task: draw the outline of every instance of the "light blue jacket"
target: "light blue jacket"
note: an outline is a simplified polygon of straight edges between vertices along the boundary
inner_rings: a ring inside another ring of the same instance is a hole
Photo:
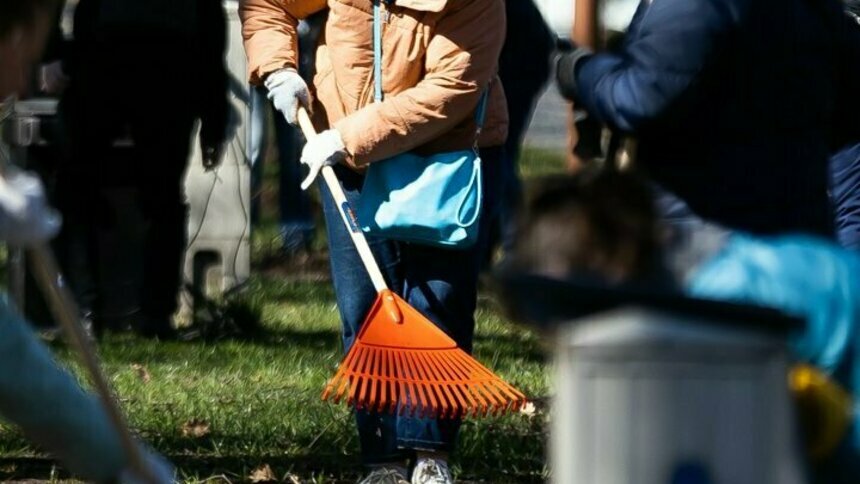
[[[13,309],[4,297],[0,295],[0,415],[20,428],[28,438],[57,457],[74,473],[91,480],[102,482],[118,477],[127,464],[119,436],[113,428],[101,403],[94,397],[84,392],[71,374],[59,367],[46,347],[39,341],[30,327]]]
[[[791,343],[797,357],[822,369],[852,391],[856,405],[860,398],[860,295],[860,255],[822,239],[800,235],[762,237],[734,234],[729,236],[721,250],[700,265],[687,281],[686,290],[691,296],[740,302],[770,307],[804,318],[807,323],[805,330],[793,337]],[[860,428],[854,437],[854,447],[860,449]]]

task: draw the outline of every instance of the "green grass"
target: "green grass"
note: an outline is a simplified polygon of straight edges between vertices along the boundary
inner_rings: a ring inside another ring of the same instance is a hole
[[[345,408],[319,401],[320,390],[337,365],[341,354],[337,312],[328,282],[288,282],[255,275],[247,292],[251,304],[260,304],[265,334],[250,341],[153,343],[125,335],[110,336],[99,346],[105,369],[116,388],[132,426],[156,448],[177,462],[184,478],[191,481],[223,474],[231,479],[244,478],[258,465],[269,464],[278,476],[290,472],[307,479],[323,475],[351,478],[358,471],[357,440],[351,416]],[[543,454],[543,416],[518,415],[465,422],[455,469],[463,478],[518,481],[540,480],[545,474]],[[548,388],[539,340],[532,332],[505,322],[494,309],[496,301],[482,297],[476,341],[477,357],[531,396],[544,396]],[[36,456],[16,431],[5,426],[0,432],[0,453],[7,458]],[[203,437],[183,436],[182,426],[194,420],[207,422],[211,432]],[[66,348],[56,348],[61,360],[71,358]],[[149,377],[144,379],[134,365],[142,365]]]
[[[267,463],[277,476],[296,475],[304,482],[350,482],[360,473],[357,438],[351,414],[344,408],[319,401],[321,389],[341,358],[339,319],[330,283],[319,276],[315,278],[282,277],[283,271],[257,270],[238,301],[259,313],[263,332],[253,339],[157,343],[126,335],[109,335],[100,343],[100,355],[134,429],[176,464],[184,481],[197,482],[207,479],[245,481],[253,469]],[[493,482],[541,482],[547,477],[544,454],[546,414],[538,413],[465,421],[453,467],[460,479]],[[500,313],[498,301],[485,292],[480,296],[475,349],[478,358],[531,397],[545,397],[548,392],[548,375],[539,338],[534,332],[507,322]],[[49,478],[53,470],[13,427],[1,426],[0,431],[0,479],[28,477]],[[527,178],[560,169],[562,162],[553,154],[529,150],[524,157],[523,170]],[[268,224],[253,235],[253,262],[264,265],[277,250],[276,231]],[[192,421],[207,422],[209,433],[200,437],[183,435],[183,426]],[[71,361],[69,351],[60,345],[55,349],[61,361]]]
[[[566,171],[566,161],[563,154],[554,150],[525,147],[522,152],[519,163],[521,176],[527,182],[532,179],[549,175],[558,174]]]

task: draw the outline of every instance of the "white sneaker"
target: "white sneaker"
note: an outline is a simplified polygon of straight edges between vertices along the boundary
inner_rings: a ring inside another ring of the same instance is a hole
[[[405,468],[398,466],[379,466],[373,468],[371,471],[359,484],[410,484],[406,477],[407,473]]]
[[[412,474],[411,484],[453,484],[453,478],[446,461],[442,459],[429,457],[419,457]]]

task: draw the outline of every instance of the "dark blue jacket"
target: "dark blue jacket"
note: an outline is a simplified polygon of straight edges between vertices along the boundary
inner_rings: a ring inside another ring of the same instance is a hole
[[[848,147],[831,157],[830,166],[831,184],[830,191],[835,213],[835,222],[837,238],[842,246],[854,250],[860,250],[860,143]]]
[[[626,42],[619,52],[584,56],[577,61],[567,83],[563,72],[558,73],[563,88],[582,107],[615,129],[635,134],[639,141],[638,164],[659,183],[682,198],[700,215],[733,228],[761,233],[804,231],[832,235],[832,216],[827,195],[827,159],[836,144],[854,136],[857,123],[846,125],[844,113],[860,113],[848,104],[857,102],[846,93],[860,89],[860,39],[838,0],[655,0],[642,3],[631,25]]]

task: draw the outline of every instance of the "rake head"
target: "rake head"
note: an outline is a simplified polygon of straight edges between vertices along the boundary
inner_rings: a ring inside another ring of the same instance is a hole
[[[526,401],[525,396],[459,348],[451,338],[397,295],[389,291],[381,291],[356,340],[335,375],[327,385],[322,398],[332,400],[336,403],[345,400],[347,404],[361,410],[447,418],[494,415],[519,410]]]

